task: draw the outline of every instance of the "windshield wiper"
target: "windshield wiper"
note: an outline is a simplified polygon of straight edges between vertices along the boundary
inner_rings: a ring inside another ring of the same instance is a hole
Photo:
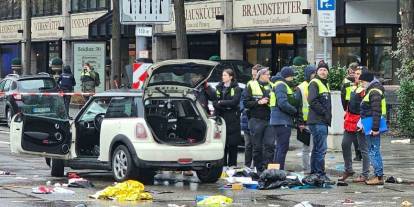
[[[158,87],[155,87],[155,91],[156,90],[162,94],[166,97],[169,98],[170,96],[170,95],[163,91]]]

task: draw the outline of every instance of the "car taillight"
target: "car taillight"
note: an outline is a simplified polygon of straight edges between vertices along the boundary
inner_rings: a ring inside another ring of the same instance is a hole
[[[15,93],[12,95],[15,100],[22,100],[22,98],[21,94]]]
[[[214,139],[221,139],[221,131],[220,131],[218,126],[215,127],[214,135]]]
[[[146,139],[147,137],[147,132],[144,125],[142,123],[138,123],[136,126],[136,138],[139,139]]]
[[[190,158],[180,158],[179,160],[178,158],[178,163],[181,164],[190,164],[194,161]]]

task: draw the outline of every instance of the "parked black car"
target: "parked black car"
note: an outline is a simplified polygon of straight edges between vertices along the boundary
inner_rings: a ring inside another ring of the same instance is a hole
[[[35,95],[23,95],[20,93],[58,92],[59,90],[58,85],[53,77],[46,73],[40,73],[36,75],[27,75],[20,76],[16,74],[11,74],[6,76],[0,83],[0,120],[7,121],[7,125],[10,126],[11,119],[15,114],[20,112],[33,114],[38,113],[47,113],[52,111],[50,110],[55,110],[48,107],[42,107],[42,103],[47,103],[51,101],[47,96]]]
[[[215,83],[216,82],[220,82],[222,79],[222,73],[224,69],[228,68],[232,69],[235,73],[236,78],[239,83],[241,83],[245,84],[249,81],[251,80],[251,69],[253,65],[245,61],[241,60],[219,60],[220,65],[217,67],[211,76],[208,81],[209,83],[211,82]]]

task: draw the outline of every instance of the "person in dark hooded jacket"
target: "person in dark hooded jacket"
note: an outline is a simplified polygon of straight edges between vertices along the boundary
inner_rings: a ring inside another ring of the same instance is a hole
[[[71,70],[70,66],[66,65],[63,69],[63,73],[59,76],[58,83],[60,88],[65,92],[73,92],[76,82]],[[66,95],[62,98],[64,98],[64,102],[67,113],[69,112],[69,108],[71,97],[70,95]]]
[[[375,177],[372,178],[364,182],[368,185],[384,185],[383,174],[383,159],[382,161],[380,142],[381,142],[380,133],[380,120],[386,116],[386,105],[384,93],[385,90],[381,83],[374,77],[374,74],[368,71],[364,71],[361,75],[359,79],[366,92],[364,97],[361,103],[361,109],[360,113],[361,119],[372,118],[372,125],[371,130],[369,135],[365,135],[365,138],[368,144],[368,153],[370,162],[374,169]],[[369,130],[368,128],[363,130]]]
[[[281,71],[273,80],[275,80],[273,88],[273,92],[270,99],[271,114],[270,119],[270,125],[274,127],[275,136],[277,141],[275,149],[274,157],[273,162],[281,165],[279,169],[284,170],[286,156],[289,148],[289,144],[291,133],[291,128],[294,127],[294,122],[293,120],[297,113],[297,108],[293,105],[295,104],[292,87],[293,85],[294,72],[293,68],[289,67],[283,67]]]
[[[237,166],[237,147],[241,140],[240,115],[240,107],[241,91],[235,78],[234,71],[230,69],[225,69],[222,74],[222,81],[217,85],[216,90],[217,99],[214,104],[216,115],[223,117],[226,123],[226,140],[225,155],[224,159],[225,163],[225,166]]]

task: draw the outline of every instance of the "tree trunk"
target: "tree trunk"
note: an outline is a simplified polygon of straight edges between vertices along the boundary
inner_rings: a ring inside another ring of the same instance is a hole
[[[111,47],[112,59],[111,80],[111,85],[115,87],[116,87],[114,83],[116,81],[119,87],[121,84],[121,50],[120,46],[121,42],[121,33],[120,14],[119,1],[113,1],[113,6],[112,27],[112,38]]]
[[[414,30],[414,1],[410,0],[400,0],[401,21],[401,30],[404,32],[411,34]],[[406,49],[406,55],[408,56],[407,58],[412,60],[414,57],[414,52],[413,39],[412,37],[407,39],[404,41],[409,41],[408,46]]]
[[[177,54],[177,58],[180,59],[184,59],[188,58],[188,48],[186,30],[186,21],[185,17],[184,0],[174,0],[175,23],[176,29],[176,36]]]
[[[35,73],[37,71],[31,71],[31,0],[27,0],[25,1],[26,5],[25,10],[26,20],[24,26],[24,41],[25,39],[24,49],[25,59],[23,64],[22,73],[25,74]]]

